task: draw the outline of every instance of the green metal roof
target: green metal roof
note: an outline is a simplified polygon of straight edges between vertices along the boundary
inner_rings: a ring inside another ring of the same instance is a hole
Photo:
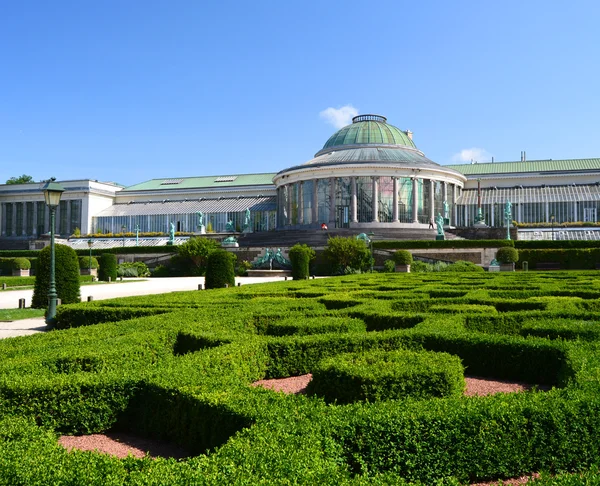
[[[128,187],[118,194],[120,195],[128,191],[145,191],[190,189],[211,188],[238,187],[249,186],[272,185],[272,180],[276,173],[260,173],[258,174],[247,174],[216,176],[188,177],[182,178],[154,179]]]
[[[591,159],[543,160],[537,160],[509,162],[498,162],[466,164],[446,165],[443,167],[451,168],[467,176],[486,175],[514,173],[553,172],[584,171],[596,171],[600,170],[600,158],[590,158]]]
[[[360,115],[353,118],[353,123],[339,130],[331,136],[325,144],[322,150],[345,145],[379,144],[386,144],[399,145],[416,148],[408,133],[386,123],[386,118],[378,115]]]

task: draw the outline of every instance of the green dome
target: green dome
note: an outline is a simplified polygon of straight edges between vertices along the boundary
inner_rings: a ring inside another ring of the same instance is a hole
[[[403,131],[393,126],[386,123],[387,119],[385,117],[377,115],[360,115],[353,118],[353,123],[341,129],[332,135],[323,147],[322,151],[336,147],[348,145],[360,145],[364,144],[387,145],[398,145],[417,149],[411,138],[412,133],[408,131]]]

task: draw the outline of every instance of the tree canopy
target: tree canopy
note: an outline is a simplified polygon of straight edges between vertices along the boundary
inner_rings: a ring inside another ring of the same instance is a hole
[[[23,175],[16,177],[12,177],[6,181],[6,184],[16,184],[31,183],[35,182],[33,179],[33,177],[29,175],[23,174]]]

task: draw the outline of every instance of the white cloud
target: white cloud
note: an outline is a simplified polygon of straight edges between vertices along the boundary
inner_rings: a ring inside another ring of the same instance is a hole
[[[491,160],[492,155],[485,150],[485,149],[473,147],[474,148],[464,149],[458,153],[452,156],[452,162],[460,163],[461,162],[485,162]]]
[[[338,109],[330,107],[320,112],[319,116],[327,122],[331,124],[336,128],[339,129],[351,123],[353,117],[358,115],[358,110],[351,105],[345,105]]]

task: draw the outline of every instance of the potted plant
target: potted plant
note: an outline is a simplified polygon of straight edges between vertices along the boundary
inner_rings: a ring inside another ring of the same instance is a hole
[[[13,258],[12,267],[12,276],[30,276],[31,262],[26,258],[21,257]]]
[[[500,264],[500,271],[515,271],[515,264],[519,258],[518,250],[513,247],[503,247],[499,248],[496,254],[496,259]]]
[[[94,257],[85,256],[81,256],[79,259],[80,275],[92,275],[93,277],[97,277],[97,274],[99,265],[98,260]]]
[[[393,255],[393,260],[395,264],[395,272],[403,272],[410,273],[410,267],[413,261],[412,255],[409,251],[405,250],[397,250]]]

